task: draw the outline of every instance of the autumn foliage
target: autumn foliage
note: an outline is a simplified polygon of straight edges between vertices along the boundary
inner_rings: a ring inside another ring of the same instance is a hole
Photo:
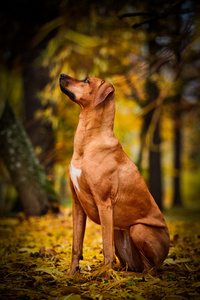
[[[61,214],[55,215],[50,213],[45,216],[27,219],[21,213],[13,218],[3,218],[0,222],[1,240],[0,261],[0,291],[1,299],[69,299],[73,300],[84,299],[134,299],[138,300],[147,299],[162,299],[169,300],[199,299],[200,295],[200,240],[198,215],[194,216],[192,221],[183,217],[167,218],[170,233],[171,243],[170,252],[161,270],[155,278],[148,274],[144,277],[139,274],[122,270],[117,260],[112,273],[114,279],[108,280],[100,276],[104,271],[101,234],[100,226],[88,220],[84,245],[84,259],[80,265],[80,272],[72,276],[68,275],[71,260],[72,226],[72,220],[71,209],[62,209]]]
[[[71,260],[72,238],[72,221],[71,208],[62,209],[59,215],[48,214],[41,217],[27,218],[21,213],[12,217],[3,217],[0,221],[0,299],[57,299],[62,300],[95,299],[132,299],[195,300],[200,299],[200,253],[199,216],[200,140],[200,32],[199,1],[169,0],[162,2],[156,0],[148,1],[123,1],[117,0],[103,1],[70,1],[63,0],[45,1],[17,1],[9,0],[2,5],[0,12],[0,44],[0,136],[3,136],[2,117],[7,100],[27,132],[42,166],[45,170],[63,205],[69,205],[70,197],[67,168],[72,156],[74,135],[80,110],[60,90],[58,78],[62,72],[79,79],[83,79],[87,76],[102,78],[112,83],[116,91],[116,105],[115,132],[128,156],[137,164],[148,185],[151,179],[151,171],[157,168],[149,162],[150,152],[155,152],[161,164],[158,176],[161,182],[163,207],[168,208],[177,205],[196,210],[188,219],[188,213],[181,209],[174,217],[171,209],[166,215],[171,241],[170,251],[161,271],[154,277],[123,271],[117,261],[112,272],[113,279],[107,280],[100,275],[106,271],[103,262],[101,227],[88,221],[84,245],[84,258],[80,266],[80,272],[72,276],[68,276]],[[14,168],[28,171],[27,164],[21,164],[19,149],[30,157],[20,141],[14,149],[9,127],[7,131],[8,143],[2,140],[0,150],[6,154],[0,157],[0,214],[6,214],[17,206],[20,195],[13,187],[22,177],[18,171],[12,183],[9,170]],[[31,197],[25,196],[24,201],[33,216],[29,203],[35,204]],[[27,180],[31,178],[32,187],[34,188],[32,177],[25,172]],[[45,192],[52,195],[50,188],[45,185]],[[159,143],[155,143],[155,132],[158,132]],[[36,194],[29,187],[27,191],[33,196]],[[8,153],[12,159],[8,162],[5,158]],[[12,154],[16,153],[17,161]]]

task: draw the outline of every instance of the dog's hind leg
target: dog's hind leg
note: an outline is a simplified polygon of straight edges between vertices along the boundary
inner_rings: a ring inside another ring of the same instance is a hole
[[[143,263],[140,257],[140,254],[137,249],[134,245],[131,239],[129,232],[126,230],[115,229],[114,232],[115,252],[123,268],[127,267],[126,268],[131,271],[142,272],[144,267]]]
[[[168,232],[167,228],[162,228],[149,226],[142,224],[137,224],[130,227],[130,236],[132,240],[133,244],[137,249],[140,255],[140,260],[142,261],[144,268],[143,273],[146,273],[150,271],[153,276],[156,272],[161,266],[168,253],[170,241]],[[135,270],[138,271],[140,270]]]

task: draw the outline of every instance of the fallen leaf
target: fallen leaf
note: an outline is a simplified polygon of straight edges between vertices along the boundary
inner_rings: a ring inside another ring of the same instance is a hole
[[[190,262],[192,260],[188,258],[178,259],[175,260],[171,258],[167,258],[164,262],[164,265],[174,265],[182,263]]]
[[[34,253],[33,249],[27,248],[23,247],[25,248],[20,248],[18,251],[22,253],[26,252],[30,253]]]
[[[61,292],[62,295],[73,294],[78,294],[80,291],[81,290],[77,287],[73,286],[64,286]]]
[[[102,267],[97,270],[93,272],[92,273],[91,275],[93,278],[99,276],[108,271],[108,264],[103,265]]]
[[[165,296],[165,297],[161,299],[163,300],[188,300],[188,299],[181,296],[175,295],[170,295],[169,296]]]
[[[101,265],[104,258],[102,250],[102,236],[101,227],[88,220],[86,230],[83,248],[83,252],[84,260],[80,263],[81,272],[73,275],[67,275],[71,265],[72,243],[72,218],[70,209],[64,209],[62,214],[55,216],[50,214],[40,217],[26,219],[22,218],[20,222],[14,219],[10,221],[5,218],[3,222],[0,221],[1,245],[0,254],[2,258],[0,262],[0,291],[1,299],[43,299],[78,300],[82,299],[105,300],[125,299],[146,300],[154,299],[185,300],[183,299],[194,300],[200,298],[200,245],[199,232],[200,222],[187,223],[182,221],[168,222],[172,242],[169,251],[169,255],[157,276],[146,275],[144,280],[142,275],[122,269],[118,260],[114,265],[114,269],[110,271],[108,266]],[[103,275],[109,270],[112,275],[112,279],[106,279]]]
[[[53,274],[52,269],[48,268],[37,268],[33,271],[46,273],[50,275],[56,280],[57,279],[55,275]]]
[[[63,300],[80,300],[81,298],[81,296],[79,295],[71,294],[63,298],[61,299]]]

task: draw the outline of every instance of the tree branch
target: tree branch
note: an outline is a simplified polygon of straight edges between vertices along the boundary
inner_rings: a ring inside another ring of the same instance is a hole
[[[194,8],[191,8],[179,9],[180,5],[185,1],[183,0],[179,0],[177,1],[162,12],[143,12],[129,13],[125,13],[119,16],[119,19],[121,19],[129,17],[148,16],[150,18],[147,18],[144,20],[138,23],[133,24],[132,28],[135,29],[143,25],[159,19],[165,18],[169,16],[170,15],[176,15],[192,13],[194,12]]]
[[[157,12],[139,12],[135,13],[125,13],[123,14],[118,16],[120,20],[121,19],[128,17],[144,16],[156,16],[157,14]]]

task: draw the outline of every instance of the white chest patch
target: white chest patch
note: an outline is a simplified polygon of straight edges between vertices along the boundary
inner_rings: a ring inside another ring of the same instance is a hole
[[[70,167],[70,176],[72,181],[75,188],[80,192],[80,189],[78,183],[77,178],[79,178],[82,172],[82,170],[80,169],[75,168],[72,164],[71,162]]]

